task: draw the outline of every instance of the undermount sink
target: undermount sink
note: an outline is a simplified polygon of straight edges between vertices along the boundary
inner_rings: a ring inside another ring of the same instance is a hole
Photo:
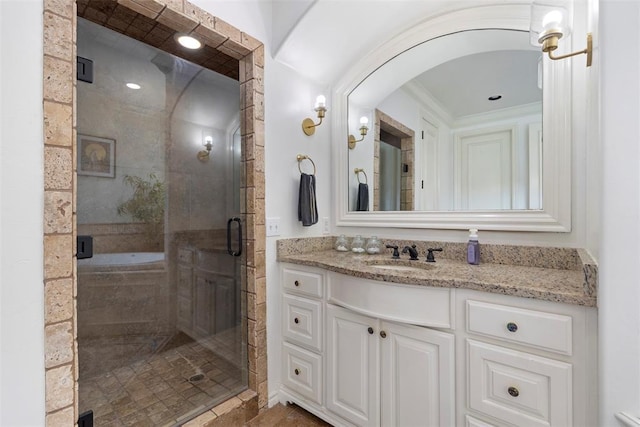
[[[401,260],[395,261],[390,260],[388,261],[377,260],[375,261],[366,262],[369,266],[376,269],[393,271],[404,272],[418,272],[433,269],[435,266],[435,264],[429,263],[429,264],[423,261],[405,261]]]

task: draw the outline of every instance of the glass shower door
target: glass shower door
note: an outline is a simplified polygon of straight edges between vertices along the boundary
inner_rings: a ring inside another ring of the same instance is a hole
[[[78,260],[78,334],[80,414],[91,410],[95,425],[178,425],[247,388],[246,319],[241,289],[244,254],[240,214],[241,145],[239,135],[239,82],[78,18],[78,55],[93,62],[93,83],[78,81],[78,141],[77,212],[78,234],[93,238],[93,257]]]

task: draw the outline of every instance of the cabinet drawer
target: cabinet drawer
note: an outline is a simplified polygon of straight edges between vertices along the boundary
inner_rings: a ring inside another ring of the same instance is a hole
[[[287,343],[283,343],[283,353],[282,357],[283,363],[283,384],[299,394],[319,404],[322,404],[321,368],[322,364],[321,357],[318,355],[294,346]]]
[[[284,304],[283,311],[284,316],[283,321],[283,334],[286,339],[294,343],[303,345],[315,350],[320,351],[322,342],[321,315],[321,302],[304,298],[289,295],[285,295],[283,300]]]
[[[519,426],[572,426],[572,366],[569,364],[472,340],[467,340],[469,408]]]
[[[322,298],[322,282],[323,276],[320,274],[288,268],[283,268],[283,288],[287,291],[319,298]]]
[[[467,328],[469,332],[484,335],[566,355],[572,355],[572,318],[568,316],[487,303],[477,301],[467,300]]]
[[[382,319],[421,326],[447,328],[452,328],[451,294],[450,289],[411,285],[389,284],[384,282],[369,280],[336,274],[329,276],[328,287],[328,302],[337,304],[362,314]]]

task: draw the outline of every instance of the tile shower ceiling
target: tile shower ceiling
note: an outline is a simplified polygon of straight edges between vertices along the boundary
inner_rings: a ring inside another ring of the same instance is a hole
[[[216,72],[239,81],[239,64],[238,60],[206,44],[201,49],[190,51],[180,46],[174,39],[176,31],[156,21],[120,5],[115,0],[77,0],[78,16],[135,39]]]

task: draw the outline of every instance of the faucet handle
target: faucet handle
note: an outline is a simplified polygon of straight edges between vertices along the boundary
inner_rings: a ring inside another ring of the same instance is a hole
[[[392,249],[394,250],[392,256],[393,259],[399,259],[400,257],[400,255],[398,251],[398,246],[396,245],[391,245],[387,244],[386,247],[387,248]]]
[[[443,249],[441,248],[428,248],[427,251],[428,251],[426,261],[429,262],[436,262],[433,252],[436,251],[443,251]]]

